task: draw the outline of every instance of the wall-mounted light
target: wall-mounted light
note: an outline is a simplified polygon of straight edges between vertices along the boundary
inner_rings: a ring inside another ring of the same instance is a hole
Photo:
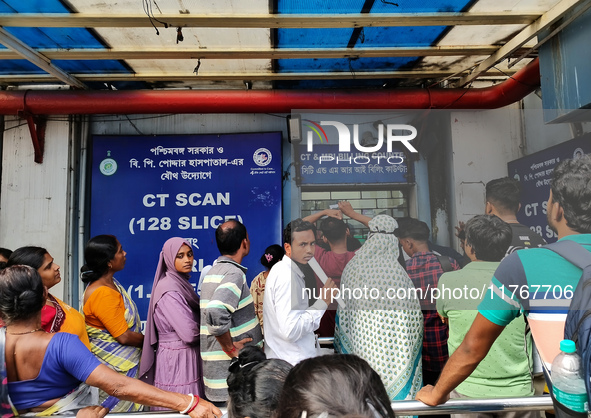
[[[298,144],[302,142],[301,118],[301,114],[292,114],[287,116],[287,121],[288,141],[293,144]]]

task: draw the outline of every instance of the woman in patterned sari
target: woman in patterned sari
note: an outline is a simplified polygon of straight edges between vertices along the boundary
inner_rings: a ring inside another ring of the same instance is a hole
[[[48,292],[47,300],[41,312],[42,328],[48,333],[65,332],[76,335],[90,349],[90,345],[83,315],[79,312]],[[45,248],[32,246],[28,246],[19,248],[12,253],[6,264],[7,267],[15,265],[27,265],[37,270],[40,275],[44,285],[49,290],[61,281],[60,266],[55,263],[53,258]]]
[[[137,307],[125,290],[114,278],[114,274],[124,268],[126,259],[126,253],[117,239],[111,235],[100,235],[93,238],[87,243],[84,254],[86,263],[81,269],[81,279],[87,286],[84,293],[83,310],[92,353],[105,364],[121,374],[134,378],[138,377],[139,365],[144,336],[141,332],[141,324]],[[104,392],[100,392],[100,404],[114,412],[131,412],[141,410],[141,406],[128,401],[121,401],[115,397],[109,396]]]
[[[335,347],[341,354],[355,354],[366,360],[380,376],[391,400],[412,400],[422,385],[422,376],[421,353],[423,329],[423,320],[420,305],[415,293],[413,284],[398,261],[398,241],[393,233],[398,224],[391,216],[379,215],[370,221],[368,238],[344,269],[341,281],[346,309],[338,308],[335,333]]]

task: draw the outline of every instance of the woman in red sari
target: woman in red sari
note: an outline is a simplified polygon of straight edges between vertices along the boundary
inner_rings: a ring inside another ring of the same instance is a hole
[[[64,332],[76,335],[79,337],[83,344],[90,348],[89,338],[88,337],[84,318],[82,314],[50,293],[48,293],[47,300],[41,311],[42,329],[49,333]],[[6,265],[7,267],[15,265],[25,265],[35,268],[40,275],[44,286],[51,292],[51,288],[61,281],[60,266],[55,263],[53,258],[44,247],[28,246],[19,248],[12,253]]]

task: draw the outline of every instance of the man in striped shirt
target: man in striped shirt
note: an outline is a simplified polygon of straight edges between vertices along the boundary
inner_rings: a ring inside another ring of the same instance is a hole
[[[253,301],[245,276],[246,268],[240,264],[251,248],[246,228],[238,220],[230,220],[219,226],[216,231],[216,242],[221,255],[205,277],[202,285],[200,306],[201,310],[201,350],[203,362],[205,393],[208,400],[221,404],[228,400],[227,384],[228,368],[233,357],[237,357],[240,349],[245,345],[262,345],[263,338],[260,326],[255,314]]]

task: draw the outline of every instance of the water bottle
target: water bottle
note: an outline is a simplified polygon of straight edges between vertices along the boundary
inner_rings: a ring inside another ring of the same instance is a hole
[[[557,355],[552,364],[551,375],[554,396],[557,401],[571,410],[577,412],[585,413],[588,409],[588,400],[586,388],[583,375],[583,370],[580,357],[576,352],[576,348],[575,343],[571,340],[561,340],[560,345],[561,353]]]

